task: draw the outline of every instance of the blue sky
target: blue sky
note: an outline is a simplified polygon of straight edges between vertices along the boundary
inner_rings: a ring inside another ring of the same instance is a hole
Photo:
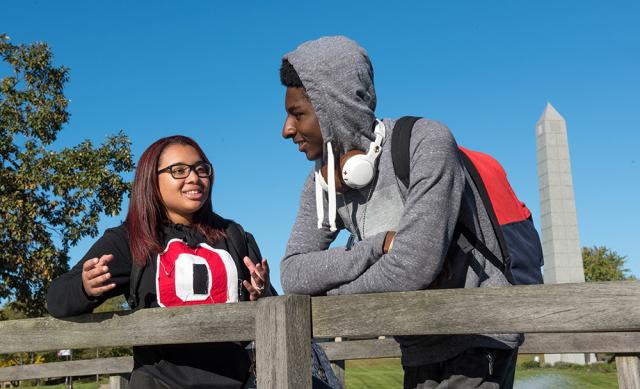
[[[284,116],[284,88],[279,85],[278,71],[281,56],[302,42],[325,35],[344,34],[358,41],[369,53],[374,65],[379,117],[425,116],[445,122],[463,146],[492,154],[505,166],[517,195],[529,206],[539,227],[538,188],[536,166],[535,124],[548,101],[567,119],[581,245],[605,245],[628,257],[628,267],[640,277],[640,248],[638,238],[640,168],[640,2],[634,1],[440,1],[393,2],[383,1],[268,2],[264,1],[227,2],[215,1],[155,2],[22,1],[2,3],[0,17],[0,31],[10,35],[14,43],[45,41],[53,48],[56,63],[71,68],[67,89],[71,118],[54,147],[72,146],[87,138],[97,143],[121,129],[132,139],[135,160],[157,138],[178,133],[192,136],[200,143],[215,166],[214,208],[224,216],[235,219],[255,235],[263,253],[271,263],[273,283],[280,289],[279,266],[298,205],[299,191],[311,165],[293,145],[279,136]],[[72,250],[72,264],[79,260],[94,239],[89,237]],[[119,223],[126,211],[126,202],[121,217],[102,219],[101,230]]]

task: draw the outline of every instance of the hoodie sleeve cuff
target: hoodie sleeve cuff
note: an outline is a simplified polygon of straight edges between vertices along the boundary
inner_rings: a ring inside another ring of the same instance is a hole
[[[385,239],[388,231],[384,231],[377,234],[372,237],[373,241],[373,253],[376,260],[376,261],[381,258],[384,254],[384,247]]]
[[[87,305],[92,305],[98,302],[98,298],[90,296],[87,294],[81,281],[79,289],[80,291],[81,292],[77,293],[78,301],[80,301]]]

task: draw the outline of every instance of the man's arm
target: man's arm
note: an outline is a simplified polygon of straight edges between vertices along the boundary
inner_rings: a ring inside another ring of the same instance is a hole
[[[403,213],[393,243],[393,248],[355,280],[332,290],[327,294],[343,294],[417,290],[424,289],[430,285],[441,271],[453,234],[457,220],[465,181],[463,168],[459,158],[457,146],[449,130],[442,124],[426,120],[419,120],[415,125],[412,134],[410,148],[410,183]]]
[[[315,185],[312,173],[307,179],[302,193],[297,217],[290,236],[286,252],[281,264],[281,281],[285,293],[309,294],[314,295],[322,294],[338,286],[354,280],[381,257],[385,233],[379,234],[359,242],[349,250],[342,247],[329,249],[330,245],[339,233],[330,231],[326,218],[321,229],[317,229],[317,220],[315,206]],[[345,228],[338,217],[338,230]]]

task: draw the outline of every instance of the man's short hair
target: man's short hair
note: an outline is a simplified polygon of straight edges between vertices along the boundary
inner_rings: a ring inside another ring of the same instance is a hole
[[[280,78],[281,82],[285,87],[304,88],[304,86],[301,81],[295,69],[288,60],[284,59],[282,62],[280,69]]]

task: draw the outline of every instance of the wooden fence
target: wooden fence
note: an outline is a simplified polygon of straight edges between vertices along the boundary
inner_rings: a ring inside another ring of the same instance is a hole
[[[640,366],[637,354],[640,350],[640,281],[624,282],[525,286],[505,288],[462,289],[325,297],[285,296],[262,299],[256,302],[161,309],[146,309],[141,311],[83,315],[62,320],[43,318],[0,322],[0,353],[53,350],[65,348],[90,348],[129,345],[147,345],[181,343],[256,340],[258,388],[310,388],[310,338],[371,337],[382,335],[458,334],[525,332],[528,338],[519,352],[526,353],[609,352],[617,354],[619,386],[623,388],[640,388]],[[331,360],[337,360],[399,356],[398,346],[391,339],[322,343]],[[73,374],[70,365],[51,364],[0,369],[0,381]],[[90,361],[75,361],[78,375],[99,373]],[[131,360],[118,359],[110,372],[129,371]]]

